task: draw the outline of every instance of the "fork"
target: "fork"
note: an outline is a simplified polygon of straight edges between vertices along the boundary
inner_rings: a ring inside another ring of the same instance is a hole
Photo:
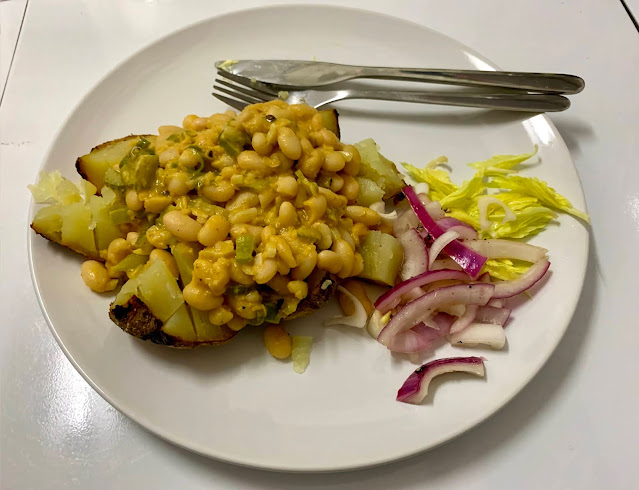
[[[215,79],[213,96],[237,110],[241,110],[249,104],[281,99],[290,104],[304,103],[313,107],[318,108],[337,101],[349,99],[367,99],[458,106],[514,111],[533,112],[558,112],[570,108],[570,101],[563,96],[551,94],[465,93],[452,93],[428,91],[403,91],[346,89],[338,90],[303,90],[279,91],[270,84],[249,79],[218,70],[219,77]]]

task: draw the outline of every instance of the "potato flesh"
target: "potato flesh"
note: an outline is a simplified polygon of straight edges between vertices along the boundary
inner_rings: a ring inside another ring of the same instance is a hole
[[[60,241],[59,243],[83,254],[90,257],[96,256],[97,254],[93,229],[91,229],[91,222],[92,214],[90,209],[83,203],[73,203],[63,207],[61,216],[62,221]]]
[[[186,342],[196,342],[198,341],[188,307],[184,302],[176,311],[164,324],[162,327],[162,331],[166,334]]]
[[[378,231],[370,231],[361,243],[360,252],[364,261],[364,268],[359,277],[390,286],[394,286],[403,260],[403,250],[399,241],[391,235]]]
[[[133,135],[121,139],[108,142],[101,145],[95,148],[89,153],[78,158],[76,165],[78,172],[87,180],[97,187],[99,193],[104,184],[104,175],[107,170],[120,162],[140,139],[139,135]],[[144,135],[144,137],[153,143],[156,137],[149,135]]]

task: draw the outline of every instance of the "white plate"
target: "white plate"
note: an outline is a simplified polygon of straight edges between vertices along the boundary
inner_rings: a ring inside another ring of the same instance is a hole
[[[311,364],[304,376],[294,373],[290,363],[273,360],[263,347],[259,330],[245,331],[225,347],[179,351],[145,343],[125,334],[107,318],[109,298],[95,295],[83,285],[79,275],[81,259],[38,237],[30,240],[33,277],[43,310],[54,334],[69,359],[90,384],[117,409],[156,434],[185,448],[230,462],[264,468],[287,470],[336,470],[372,465],[401,458],[436,446],[468,430],[500,409],[535,375],[557,345],[573,313],[583,281],[587,257],[588,238],[586,229],[574,219],[561,215],[559,227],[551,227],[533,242],[549,248],[553,274],[533,299],[516,310],[507,331],[508,347],[499,352],[441,348],[436,356],[485,355],[487,379],[450,375],[435,385],[422,407],[395,402],[396,391],[416,365],[391,354],[361,331],[322,329],[321,318],[335,312],[335,307],[292,325],[293,332],[315,336]],[[45,170],[61,169],[66,176],[74,178],[74,159],[101,142],[132,133],[154,132],[160,124],[180,124],[186,114],[206,115],[226,109],[210,96],[215,59],[267,58],[318,59],[349,63],[491,69],[495,66],[461,44],[424,27],[374,13],[330,7],[272,7],[213,18],[162,39],[118,66],[84,98],[58,135],[43,166]],[[563,192],[579,209],[585,207],[581,186],[566,146],[548,118],[366,101],[341,104],[343,139],[350,142],[373,136],[390,159],[421,164],[440,154],[448,154],[457,179],[469,174],[462,164],[495,154],[526,152],[538,143],[541,164],[530,171]]]

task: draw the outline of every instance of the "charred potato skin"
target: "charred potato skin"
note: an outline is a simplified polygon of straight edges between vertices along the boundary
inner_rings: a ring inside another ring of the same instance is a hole
[[[163,323],[151,313],[147,306],[137,297],[134,294],[125,305],[119,305],[111,304],[109,311],[109,316],[112,321],[125,332],[137,338],[157,344],[176,348],[189,349],[202,345],[212,345],[219,346],[231,340],[238,333],[228,329],[229,338],[221,341],[187,341],[168,335],[162,331]]]
[[[94,147],[86,154],[81,156],[76,159],[75,167],[78,174],[84,179],[90,182],[98,187],[98,194],[100,194],[100,190],[102,186],[100,182],[92,181],[89,177],[88,173],[85,168],[86,164],[84,158],[97,151],[102,150],[119,143],[130,141],[139,140],[140,138],[155,139],[156,136],[148,134],[139,135],[131,134],[131,135],[102,143]]]
[[[50,242],[55,244],[59,246],[77,253],[89,259],[94,260],[101,262],[106,261],[96,252],[95,254],[91,254],[72,246],[60,243],[61,238],[56,235],[48,236],[44,234],[39,231],[34,226],[32,222],[29,227],[38,235],[44,238]]]
[[[319,309],[327,303],[336,293],[340,278],[330,273],[315,269],[308,278],[308,284],[309,294],[305,299],[300,302],[296,311],[284,319],[287,320],[303,317],[308,315]],[[322,289],[323,284],[327,286]],[[330,280],[330,284],[326,283]]]

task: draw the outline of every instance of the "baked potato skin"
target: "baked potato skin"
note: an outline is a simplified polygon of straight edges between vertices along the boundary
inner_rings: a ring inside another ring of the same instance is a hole
[[[135,295],[124,305],[118,305],[112,304],[109,311],[109,315],[112,321],[127,333],[142,340],[147,340],[157,344],[178,348],[192,348],[202,345],[221,345],[232,339],[237,333],[227,328],[223,329],[227,337],[218,341],[189,341],[168,335],[162,329],[163,323],[151,313],[148,307]],[[317,269],[308,277],[309,295],[298,306],[297,310],[284,320],[299,318],[310,314],[319,309],[335,295],[340,280],[335,276]]]
[[[153,141],[157,137],[153,135],[133,135],[105,142],[91,149],[89,153],[77,158],[75,165],[76,170],[80,176],[91,183],[96,186],[99,192],[104,184],[104,173],[106,169],[121,161],[140,138],[144,138]],[[118,144],[123,144],[121,149],[96,160],[95,157],[102,151],[106,152],[110,149],[114,150]],[[127,141],[131,145],[124,145]]]
[[[75,252],[82,255],[88,259],[95,260],[100,262],[104,262],[104,260],[97,251],[94,253],[66,244],[61,243],[61,239],[59,234],[52,234],[48,235],[43,232],[36,227],[31,223],[30,227],[36,234],[50,241]]]
[[[297,310],[285,319],[288,320],[298,318],[309,315],[323,306],[335,295],[339,281],[338,277],[327,272],[315,269],[308,278],[308,282],[309,295],[299,303]],[[325,286],[323,290],[321,286]]]
[[[124,331],[129,334],[142,340],[147,340],[157,344],[171,347],[187,349],[196,347],[200,345],[221,345],[232,339],[237,333],[227,328],[224,330],[226,338],[216,341],[190,341],[178,338],[167,334],[162,330],[163,324],[160,320],[153,315],[148,308],[139,298],[133,295],[125,305],[118,305],[112,304],[109,310],[109,318]]]

